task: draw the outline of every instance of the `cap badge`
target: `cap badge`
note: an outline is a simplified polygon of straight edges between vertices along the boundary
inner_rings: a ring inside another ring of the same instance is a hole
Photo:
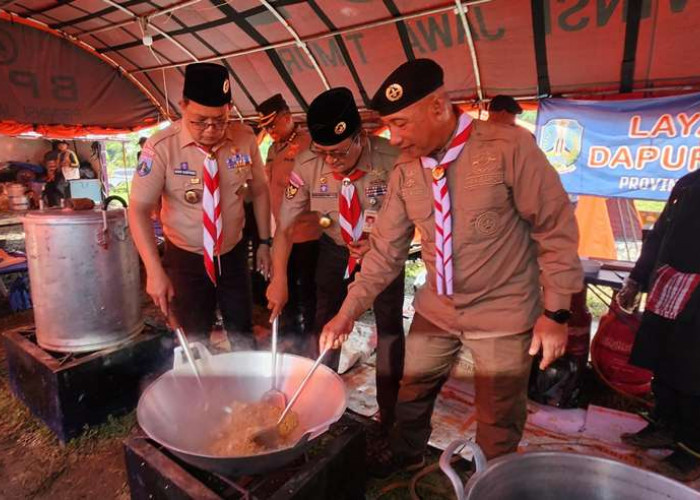
[[[224,94],[228,93],[228,92],[230,88],[230,83],[227,76],[223,84],[223,92]]]
[[[346,131],[347,127],[347,126],[346,122],[342,121],[335,126],[334,131],[336,135],[341,135]]]
[[[385,92],[386,97],[389,101],[394,102],[398,101],[403,95],[403,87],[399,84],[395,83],[388,86]]]

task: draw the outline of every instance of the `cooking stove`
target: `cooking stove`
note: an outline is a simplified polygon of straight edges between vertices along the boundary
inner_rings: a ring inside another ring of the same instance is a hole
[[[195,500],[255,500],[259,499],[290,500],[313,499],[354,500],[365,499],[365,428],[359,418],[346,413],[339,421],[330,427],[329,431],[315,439],[302,457],[282,468],[261,475],[241,477],[226,477],[205,471],[186,463],[160,445],[142,435],[134,435],[125,441],[124,446],[129,486],[132,500],[190,499]]]
[[[172,334],[165,328],[154,323],[147,323],[142,332],[128,341],[116,347],[85,353],[59,353],[45,350],[37,344],[35,331],[32,325],[4,332],[2,338],[6,356],[10,386],[14,395],[25,404],[34,415],[45,423],[57,436],[64,443],[82,433],[87,427],[104,423],[110,415],[116,417],[130,412],[136,407],[142,388],[148,381],[171,367],[174,344]]]

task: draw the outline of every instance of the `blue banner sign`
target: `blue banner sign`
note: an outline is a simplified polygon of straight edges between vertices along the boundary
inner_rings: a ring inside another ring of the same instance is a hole
[[[678,179],[700,167],[700,93],[679,96],[619,101],[584,101],[561,99],[547,99],[540,101],[537,123],[537,139],[540,147],[560,174],[565,188],[569,193],[656,200],[666,200]]]

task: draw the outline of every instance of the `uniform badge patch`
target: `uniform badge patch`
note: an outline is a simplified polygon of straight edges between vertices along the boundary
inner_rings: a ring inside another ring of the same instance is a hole
[[[285,191],[285,197],[290,200],[294,198],[297,193],[299,189],[299,188],[294,186],[291,182],[286,186]]]
[[[137,173],[140,177],[144,177],[150,174],[152,167],[152,159],[145,159],[141,158],[139,164],[137,168]]]
[[[139,159],[139,163],[136,170],[138,175],[142,177],[149,175],[152,169],[152,165],[155,152],[151,148],[146,145],[142,151]]]
[[[500,217],[498,213],[493,211],[489,211],[478,215],[475,221],[475,226],[477,231],[481,234],[486,236],[490,236],[494,234],[498,231]]]

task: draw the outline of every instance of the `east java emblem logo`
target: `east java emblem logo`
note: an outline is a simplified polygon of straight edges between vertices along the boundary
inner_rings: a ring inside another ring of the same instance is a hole
[[[539,141],[539,147],[542,149],[549,161],[560,174],[570,173],[576,170],[575,163],[581,154],[582,146],[583,128],[578,121],[570,119],[554,119],[548,121],[542,128]]]

